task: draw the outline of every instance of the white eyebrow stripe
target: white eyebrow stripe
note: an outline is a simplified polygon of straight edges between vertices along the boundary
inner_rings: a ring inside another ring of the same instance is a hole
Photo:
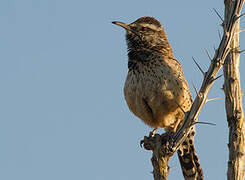
[[[145,27],[147,27],[154,30],[158,31],[161,30],[161,27],[159,27],[153,24],[142,23],[141,25]]]

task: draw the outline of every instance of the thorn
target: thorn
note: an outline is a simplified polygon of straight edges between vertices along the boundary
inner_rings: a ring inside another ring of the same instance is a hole
[[[245,29],[240,29],[240,33],[241,32],[245,31]]]
[[[236,20],[240,19],[241,17],[245,15],[245,13],[242,13],[241,15],[236,18]]]
[[[207,49],[205,47],[205,52],[206,52],[210,60],[211,62],[212,60],[212,59]]]
[[[213,46],[214,50],[214,52],[216,52],[216,48],[214,44]]]
[[[221,34],[218,28],[218,33],[220,41],[223,40],[221,38]]]
[[[218,98],[214,98],[206,99],[206,103],[212,101],[222,99],[224,99],[224,97],[216,97]]]
[[[245,50],[241,50],[238,48],[234,48],[230,50],[232,53],[239,53],[239,54],[244,52]]]
[[[213,9],[218,17],[221,19],[222,23],[224,22],[223,18],[221,16],[214,7]]]
[[[186,114],[186,113],[181,106],[180,106],[176,100],[174,100],[175,102],[184,114]]]
[[[203,124],[216,126],[216,124],[215,123],[203,122],[194,122],[194,124]]]
[[[177,166],[175,165],[171,166],[169,166],[169,169],[175,168]]]
[[[203,75],[204,77],[205,75],[205,73],[201,68],[194,58],[195,57],[192,57],[193,61],[194,61],[198,68],[201,72]]]
[[[223,74],[213,79],[212,81],[216,81],[218,79],[223,76]]]
[[[192,82],[192,86],[193,86],[198,97],[200,98],[200,94],[198,93],[197,89],[193,83]]]
[[[224,83],[223,85],[220,89],[224,91]]]
[[[235,32],[235,34],[241,33],[241,32],[245,31],[245,29],[240,29],[240,31],[239,32]]]
[[[245,52],[245,50],[242,50],[238,51],[238,53],[242,53]]]

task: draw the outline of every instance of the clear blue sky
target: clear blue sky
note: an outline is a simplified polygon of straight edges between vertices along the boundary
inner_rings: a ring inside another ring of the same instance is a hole
[[[116,19],[129,23],[142,16],[153,16],[160,20],[164,26],[176,58],[181,62],[188,82],[199,87],[202,80],[202,76],[194,64],[191,57],[194,56],[203,68],[207,69],[209,61],[203,49],[207,47],[213,56],[213,46],[218,46],[219,40],[217,31],[220,27],[220,21],[211,8],[215,8],[223,15],[223,1],[173,1],[160,0],[152,1],[147,0],[135,1],[128,0],[120,1],[110,0],[106,1],[64,0],[0,0],[0,7],[0,114],[0,180],[82,180],[86,179],[97,180],[127,180],[136,179],[147,180],[152,179],[151,154],[140,147],[139,142],[151,130],[129,111],[123,98],[123,87],[127,71],[127,57],[124,30],[110,23]],[[206,179],[225,179],[228,153],[227,148],[227,125],[224,112],[224,99],[206,104],[199,117],[200,121],[216,123],[216,126],[201,125],[197,126],[196,144]],[[171,168],[170,179],[182,179],[181,173],[176,155],[170,163]],[[212,89],[209,97],[223,97],[222,86],[224,79],[220,79]],[[245,70],[244,55],[241,55],[241,69]],[[241,42],[245,39],[245,34],[241,33]],[[244,88],[244,71],[241,76]],[[245,44],[241,43],[241,50],[245,48]],[[245,27],[243,18],[241,26]],[[192,95],[195,91],[191,87]]]

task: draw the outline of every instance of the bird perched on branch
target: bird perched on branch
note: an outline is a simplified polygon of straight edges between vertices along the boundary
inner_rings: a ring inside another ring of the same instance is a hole
[[[163,128],[168,132],[175,132],[176,130],[184,120],[185,115],[183,111],[187,111],[191,108],[192,100],[188,85],[183,73],[180,63],[174,58],[173,53],[164,30],[159,21],[152,17],[142,17],[130,24],[117,21],[112,23],[120,26],[126,30],[126,38],[128,49],[128,73],[124,88],[124,93],[127,104],[130,110],[146,124],[154,128],[153,132],[158,128]],[[184,177],[189,180],[203,180],[203,174],[194,146],[194,136],[195,132],[193,127],[193,130],[185,141],[183,142],[178,151],[178,155]]]

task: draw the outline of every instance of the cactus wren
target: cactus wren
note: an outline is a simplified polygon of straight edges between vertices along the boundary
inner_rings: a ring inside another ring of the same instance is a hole
[[[116,21],[112,23],[122,27],[126,30],[126,38],[128,49],[128,73],[124,88],[124,93],[127,104],[130,110],[145,123],[155,129],[159,128],[163,128],[167,131],[174,132],[184,119],[184,114],[178,105],[180,105],[184,111],[188,111],[192,104],[192,100],[188,85],[183,73],[180,63],[173,57],[173,53],[164,30],[159,21],[151,17],[142,17],[130,24],[127,24]],[[183,142],[178,151],[178,155],[184,177],[189,180],[203,180],[203,174],[194,146],[194,128],[193,131],[185,141]]]

